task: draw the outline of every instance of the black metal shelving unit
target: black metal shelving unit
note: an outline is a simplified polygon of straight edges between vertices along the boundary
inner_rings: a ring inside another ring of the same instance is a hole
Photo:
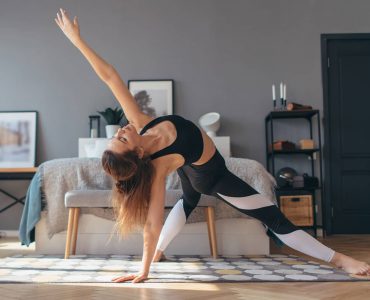
[[[309,156],[311,161],[311,175],[314,176],[316,175],[314,155],[318,154],[319,158],[319,187],[313,188],[277,188],[276,190],[277,200],[280,196],[287,195],[295,195],[312,194],[313,226],[300,226],[300,228],[307,229],[312,229],[316,238],[317,234],[317,228],[320,228],[317,224],[317,215],[316,194],[320,193],[322,205],[324,203],[324,195],[322,187],[322,151],[321,138],[320,115],[319,110],[302,110],[300,111],[271,111],[265,118],[265,128],[266,150],[266,165],[269,172],[275,176],[275,160],[278,155],[300,155]],[[314,140],[318,147],[314,149],[300,150],[301,149],[293,150],[273,150],[272,146],[270,151],[268,146],[273,144],[274,138],[274,121],[279,119],[305,119],[308,121],[310,132],[310,139]],[[317,125],[317,135],[314,139],[313,132],[313,126],[314,118],[316,119]],[[325,225],[324,222],[322,226],[323,234],[325,234]],[[324,204],[321,208],[324,209]],[[324,210],[322,214],[324,217]]]

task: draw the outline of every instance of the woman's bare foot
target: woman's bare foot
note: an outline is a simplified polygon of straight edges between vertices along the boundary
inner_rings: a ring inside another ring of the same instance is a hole
[[[360,261],[340,253],[336,252],[330,262],[334,264],[338,267],[341,268],[348,273],[360,275],[370,275],[370,267],[368,263]]]
[[[158,250],[156,250],[156,252],[153,258],[152,262],[158,262],[166,260],[166,258],[162,251]]]

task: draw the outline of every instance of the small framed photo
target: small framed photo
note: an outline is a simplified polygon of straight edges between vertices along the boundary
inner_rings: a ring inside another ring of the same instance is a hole
[[[136,100],[140,107],[143,112],[153,117],[157,117],[165,115],[169,115],[173,114],[174,90],[174,80],[128,80],[128,88]]]
[[[36,155],[37,123],[37,111],[0,111],[0,168],[20,168],[35,167]]]

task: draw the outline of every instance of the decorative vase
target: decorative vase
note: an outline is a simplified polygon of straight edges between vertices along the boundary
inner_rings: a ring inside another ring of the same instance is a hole
[[[107,125],[105,126],[106,132],[106,137],[108,138],[112,138],[114,134],[115,134],[120,127],[120,125]]]

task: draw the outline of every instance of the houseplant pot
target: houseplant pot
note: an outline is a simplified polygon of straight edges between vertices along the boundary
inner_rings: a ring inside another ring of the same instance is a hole
[[[105,127],[106,133],[106,137],[108,138],[112,138],[117,131],[120,127],[119,125],[106,125]]]
[[[102,115],[105,120],[107,124],[105,127],[106,131],[106,137],[108,138],[112,138],[113,136],[121,126],[120,125],[121,120],[124,118],[124,113],[122,109],[117,107],[115,109],[109,108],[108,107],[105,111],[97,112]]]

